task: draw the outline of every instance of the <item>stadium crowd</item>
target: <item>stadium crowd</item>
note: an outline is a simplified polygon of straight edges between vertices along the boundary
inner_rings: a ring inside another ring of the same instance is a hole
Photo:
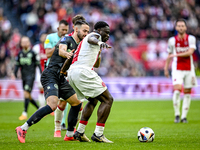
[[[193,34],[199,41],[200,35],[200,0],[104,0],[106,1],[98,0],[46,0],[42,1],[38,0],[10,0],[3,3],[8,6],[13,14],[18,18],[27,36],[31,38],[33,45],[38,42],[40,33],[48,33],[56,32],[58,25],[58,23],[62,18],[68,21],[70,25],[70,31],[72,31],[72,17],[78,14],[82,14],[91,25],[91,32],[94,23],[100,20],[106,21],[110,26],[111,32],[108,44],[112,45],[112,49],[102,52],[102,62],[100,68],[96,69],[100,76],[115,77],[145,76],[149,75],[142,62],[136,63],[134,60],[126,51],[128,47],[134,47],[140,40],[153,39],[157,40],[162,39],[166,39],[175,34],[174,25],[176,19],[183,18],[187,21],[188,33]],[[19,50],[20,50],[19,45],[21,35],[18,29],[16,29],[14,23],[12,26],[10,21],[5,17],[3,8],[0,8],[0,78],[10,78],[13,70],[15,57]]]

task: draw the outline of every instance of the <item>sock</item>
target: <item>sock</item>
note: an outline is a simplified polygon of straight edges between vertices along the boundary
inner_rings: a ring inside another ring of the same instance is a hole
[[[94,132],[96,136],[101,136],[103,133],[105,125],[105,123],[96,123],[96,127]]]
[[[23,130],[28,130],[29,127],[26,121],[20,128]]]
[[[74,128],[77,122],[78,114],[82,105],[82,103],[78,104],[80,105],[75,106],[71,106],[68,116],[68,126],[67,130],[70,131],[74,131]]]
[[[27,121],[27,123],[29,127],[41,120],[43,117],[51,113],[52,111],[53,113],[53,111],[49,105],[47,105],[37,110]]]
[[[24,111],[23,110],[22,115],[27,116],[27,112]]]
[[[35,100],[33,99],[29,101],[38,109],[39,107]]]
[[[175,115],[176,116],[180,116],[180,91],[179,90],[175,90],[173,94],[173,104]]]
[[[29,103],[29,99],[27,98],[25,98],[24,105],[24,112],[27,112]]]
[[[89,121],[84,121],[80,120],[77,131],[80,133],[84,133],[85,132],[85,128],[88,122]]]
[[[61,109],[58,105],[57,108],[54,113],[54,119],[55,127],[55,131],[59,131],[57,130],[61,131],[61,122],[63,115],[63,109]]]
[[[64,113],[61,124],[66,124],[66,119],[69,106],[69,104],[68,102],[65,108]]]
[[[187,114],[189,110],[191,99],[191,95],[189,94],[184,94],[183,102],[182,109],[182,114],[181,119],[186,118],[187,118]]]
[[[81,118],[82,113],[83,109],[81,108],[78,114],[78,117],[77,122],[75,126],[76,127],[78,123]]]
[[[69,137],[73,137],[74,133],[74,131],[67,131],[66,135]]]
[[[40,90],[40,92],[38,96],[38,100],[41,108],[42,107],[45,106],[45,100],[43,92],[44,94],[44,92]]]

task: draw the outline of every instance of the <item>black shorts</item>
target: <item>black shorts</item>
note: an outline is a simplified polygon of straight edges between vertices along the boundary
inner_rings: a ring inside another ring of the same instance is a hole
[[[50,96],[57,96],[58,98],[62,98],[62,99],[66,100],[70,97],[75,94],[75,92],[74,90],[68,82],[64,77],[60,78],[58,73],[47,68],[43,71],[43,72],[41,76],[41,82],[44,89],[45,99],[46,99]]]
[[[23,90],[28,92],[31,93],[33,86],[35,78],[30,78],[32,77],[28,78],[22,79],[23,83]]]

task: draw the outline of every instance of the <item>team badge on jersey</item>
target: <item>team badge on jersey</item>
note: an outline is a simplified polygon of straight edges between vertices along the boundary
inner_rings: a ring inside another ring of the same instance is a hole
[[[61,40],[61,42],[65,41],[66,38],[64,36]]]

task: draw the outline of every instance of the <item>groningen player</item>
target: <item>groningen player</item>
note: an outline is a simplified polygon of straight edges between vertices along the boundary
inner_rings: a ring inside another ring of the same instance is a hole
[[[107,139],[103,134],[105,124],[110,112],[113,101],[113,99],[105,84],[95,71],[94,72],[93,67],[98,68],[100,64],[101,60],[101,50],[105,48],[110,48],[110,46],[105,43],[109,38],[110,29],[108,23],[100,21],[95,24],[94,28],[94,32],[87,35],[81,42],[75,52],[72,63],[68,71],[68,79],[71,86],[73,87],[77,94],[78,99],[88,98],[88,102],[83,110],[81,119],[77,130],[74,135],[74,138],[80,141],[85,141],[83,137],[84,136],[85,128],[92,113],[98,101],[101,103],[99,106],[97,114],[98,117],[95,130],[93,135],[92,135],[91,139],[96,142],[113,143],[113,142]]]
[[[21,143],[25,143],[25,136],[29,127],[41,120],[43,117],[52,112],[57,108],[57,106],[59,98],[61,98],[69,103],[71,106],[68,117],[68,125],[67,134],[68,140],[74,140],[73,136],[74,132],[74,125],[75,127],[77,121],[77,117],[82,105],[81,101],[78,100],[74,90],[73,89],[69,84],[65,78],[64,76],[60,76],[60,70],[62,66],[66,59],[66,58],[70,59],[73,54],[73,51],[69,52],[67,52],[67,48],[72,49],[75,44],[76,44],[75,40],[71,37],[67,36],[68,37],[64,37],[56,47],[51,58],[50,62],[48,66],[43,72],[41,77],[41,81],[44,89],[45,94],[45,98],[47,102],[47,105],[37,110],[23,125],[16,128],[17,136],[18,134],[18,139]],[[76,32],[80,34],[80,37],[84,37],[88,34],[89,30],[89,25],[88,27],[87,23],[83,23]],[[80,39],[75,39],[80,42]],[[64,107],[60,109],[64,109],[66,107]]]
[[[24,97],[25,98],[24,105],[24,110],[22,114],[19,118],[19,120],[26,120],[27,118],[27,112],[29,101],[38,109],[39,107],[34,99],[32,99],[31,94],[35,78],[36,67],[38,66],[41,73],[41,69],[39,60],[37,60],[36,54],[32,51],[31,46],[30,40],[28,37],[24,36],[21,39],[21,45],[22,49],[18,54],[16,61],[16,63],[14,73],[14,74],[17,79],[17,73],[19,68],[21,68],[21,74],[23,83]]]

